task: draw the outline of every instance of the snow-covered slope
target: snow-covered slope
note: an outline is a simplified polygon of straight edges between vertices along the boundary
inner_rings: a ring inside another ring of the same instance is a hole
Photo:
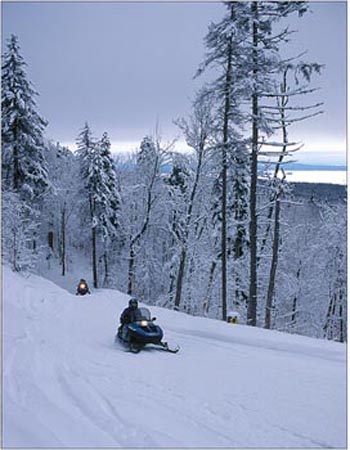
[[[128,300],[126,295],[110,290],[100,290],[87,297],[77,297],[47,280],[34,276],[24,278],[4,268],[3,272],[4,364],[3,395],[4,445],[30,447],[237,447],[344,447],[346,443],[346,354],[345,345],[193,317],[160,308],[150,308],[169,339],[180,343],[181,351],[175,355],[153,349],[145,350],[137,355],[126,352],[113,342],[117,318]]]

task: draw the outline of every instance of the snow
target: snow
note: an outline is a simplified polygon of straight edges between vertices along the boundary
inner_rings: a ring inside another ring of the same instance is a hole
[[[287,180],[290,182],[301,182],[330,184],[347,185],[347,172],[339,170],[325,170],[319,171],[315,170],[311,171],[303,170],[294,170],[292,171],[287,171]]]
[[[346,348],[343,344],[231,324],[154,307],[149,308],[165,332],[165,338],[178,343],[182,349],[176,355],[153,349],[145,350],[136,355],[124,351],[114,340],[117,320],[128,299],[126,295],[114,290],[94,290],[90,296],[78,297],[74,295],[76,285],[71,285],[70,292],[39,276],[21,276],[3,267],[3,337],[3,429],[4,447],[160,447],[346,447]]]

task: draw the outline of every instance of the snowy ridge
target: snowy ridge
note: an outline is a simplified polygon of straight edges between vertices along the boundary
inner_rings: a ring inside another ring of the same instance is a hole
[[[211,447],[345,447],[346,440],[346,347],[342,344],[220,322],[154,307],[150,310],[164,330],[166,339],[178,342],[181,347],[180,353],[174,355],[152,349],[146,350],[137,355],[124,352],[113,340],[118,317],[129,297],[114,290],[97,290],[87,297],[77,297],[48,280],[32,275],[26,279],[5,267],[3,271],[4,355],[3,413],[4,421],[4,446],[40,447]]]

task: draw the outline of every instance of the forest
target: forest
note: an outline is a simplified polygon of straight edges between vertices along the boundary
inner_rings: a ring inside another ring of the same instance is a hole
[[[46,135],[47,120],[39,113],[36,101],[38,93],[29,79],[17,35],[10,35],[2,62],[2,258],[14,271],[44,274],[54,266],[60,267],[60,276],[65,277],[81,261],[88,263],[93,289],[112,288],[125,292],[145,303],[225,321],[232,312],[239,314],[239,323],[344,342],[346,340],[346,192],[337,199],[320,196],[301,196],[288,181],[288,163],[296,161],[303,144],[289,136],[294,123],[306,120],[315,121],[323,111],[322,103],[309,100],[317,90],[313,80],[322,81],[322,63],[305,60],[306,54],[282,56],[284,46],[295,37],[288,25],[289,16],[304,16],[310,6],[305,2],[256,2],[225,2],[221,21],[209,25],[204,41],[205,51],[196,76],[204,81],[200,90],[193,95],[191,115],[174,119],[191,152],[175,151],[175,142],[165,143],[158,130],[141,140],[138,151],[128,154],[112,153],[108,130],[100,136],[94,135],[92,123],[82,121],[82,128],[76,132],[77,151],[73,151]]]

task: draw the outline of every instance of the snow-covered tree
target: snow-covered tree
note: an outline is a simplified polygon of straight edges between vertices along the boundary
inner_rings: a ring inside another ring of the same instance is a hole
[[[93,163],[93,154],[96,143],[96,139],[94,138],[89,125],[86,121],[77,139],[77,149],[76,153],[78,160],[80,176],[82,186],[81,193],[82,200],[81,207],[81,222],[83,225],[87,219],[91,233],[91,237],[89,235],[89,240],[91,239],[92,267],[93,283],[96,289],[98,286],[98,271],[97,248],[97,237],[95,215],[95,205],[93,199],[93,194],[95,186],[92,183],[91,174]],[[97,180],[93,180],[94,184]]]
[[[271,189],[268,210],[266,218],[267,222],[266,230],[262,239],[260,253],[263,253],[269,233],[273,223],[272,254],[268,287],[266,299],[265,320],[265,328],[271,328],[271,317],[279,253],[281,200],[286,190],[285,185],[286,176],[283,168],[283,164],[288,164],[288,157],[295,156],[295,152],[299,150],[301,146],[289,140],[289,128],[293,123],[313,117],[321,113],[320,109],[321,103],[300,106],[296,103],[296,99],[314,91],[309,85],[313,71],[319,73],[321,66],[315,63],[311,64],[299,61],[297,57],[295,62],[288,61],[281,69],[281,82],[276,84],[276,105],[263,105],[267,119],[273,123],[275,128],[281,132],[280,142],[273,142],[274,151],[259,152],[268,156],[266,163],[271,165],[271,159],[275,158],[273,173],[268,182]],[[290,78],[294,81],[293,85]],[[274,216],[272,221],[273,212]]]
[[[45,195],[43,207],[45,214],[45,220],[41,226],[42,232],[47,238],[46,246],[48,266],[54,257],[58,257],[61,267],[61,272],[62,276],[66,275],[68,267],[69,241],[74,242],[75,246],[80,237],[78,230],[78,218],[80,210],[81,199],[79,169],[76,158],[72,152],[58,143],[49,142],[47,145],[46,158],[48,162],[49,177],[52,188],[49,193]]]
[[[110,149],[111,145],[108,135],[105,131],[102,137],[97,143],[94,150],[93,167],[95,174],[91,176],[97,177],[99,181],[96,184],[96,190],[94,194],[96,209],[95,219],[98,223],[99,231],[103,245],[103,253],[105,276],[104,285],[109,286],[110,280],[109,265],[108,261],[109,257],[109,249],[113,239],[117,237],[121,232],[121,221],[120,217],[121,199],[120,189]]]
[[[268,121],[260,102],[264,98],[275,98],[274,86],[275,76],[283,63],[279,54],[280,47],[287,39],[290,34],[288,27],[280,28],[276,31],[277,26],[282,19],[295,12],[301,16],[306,12],[307,6],[305,2],[270,2],[254,1],[249,4],[250,11],[248,15],[244,13],[248,21],[250,40],[243,43],[247,51],[247,57],[245,61],[246,75],[250,80],[250,85],[247,90],[251,105],[251,149],[250,192],[250,220],[249,229],[250,251],[250,278],[249,295],[247,311],[247,324],[255,326],[257,322],[258,270],[258,223],[257,203],[258,157],[260,148],[265,138],[273,134],[273,125]]]
[[[3,56],[2,73],[2,139],[3,151],[2,168],[3,184],[5,189],[12,189],[29,202],[37,199],[47,188],[49,184],[46,161],[44,155],[44,147],[43,132],[47,123],[37,112],[35,98],[38,94],[34,89],[26,74],[26,64],[20,53],[18,38],[12,34],[7,44],[7,50]]]
[[[98,279],[98,253],[99,241],[102,241],[105,272],[105,283],[109,283],[108,256],[107,252],[111,239],[115,236],[120,225],[119,213],[120,205],[120,191],[110,151],[110,142],[107,133],[104,133],[101,140],[97,142],[93,135],[87,122],[79,135],[77,142],[78,146],[77,153],[84,192],[88,203],[91,232],[92,266],[94,287],[97,288],[99,284]]]
[[[179,267],[177,272],[174,305],[175,309],[179,309],[181,301],[184,277],[190,242],[189,241],[194,224],[193,220],[195,212],[198,191],[200,186],[203,168],[208,152],[212,122],[211,109],[211,103],[208,97],[204,96],[200,93],[195,101],[193,105],[193,113],[188,122],[184,119],[177,122],[183,132],[188,145],[195,153],[196,162],[194,167],[191,171],[191,177],[185,181],[183,176],[180,178],[177,171],[177,184],[184,195],[187,190],[185,200],[187,205],[184,211],[184,217],[181,222],[181,229],[178,233],[178,243],[180,247]],[[188,170],[182,170],[182,174],[190,171]],[[176,169],[176,165],[172,170]]]
[[[138,248],[142,238],[148,229],[156,197],[156,182],[159,177],[162,153],[159,142],[154,140],[147,135],[141,142],[139,151],[136,157],[137,165],[136,169],[139,180],[139,187],[136,194],[138,198],[133,197],[133,204],[131,207],[138,210],[137,215],[132,218],[129,241],[128,270],[128,284],[127,293],[133,294],[135,280],[135,262],[137,255]]]
[[[38,256],[33,239],[34,234],[37,232],[38,228],[36,217],[33,217],[33,211],[17,193],[4,191],[2,195],[2,256],[4,260],[9,263],[14,271],[21,271],[34,268]]]
[[[227,3],[227,13],[221,21],[216,24],[211,24],[205,39],[207,53],[204,62],[199,68],[198,75],[205,70],[214,69],[218,75],[207,87],[208,93],[215,103],[216,115],[216,121],[215,126],[216,130],[218,166],[221,192],[220,232],[221,248],[220,252],[221,270],[222,319],[226,321],[227,311],[227,266],[228,244],[228,200],[229,196],[228,187],[229,168],[230,164],[238,165],[247,163],[236,156],[233,156],[242,145],[242,137],[239,132],[239,128],[242,124],[241,100],[247,80],[242,61],[246,52],[242,46],[236,44],[242,41],[247,34],[246,15],[247,8],[244,2]],[[235,184],[230,187],[241,191],[231,193],[235,198],[248,190],[244,186],[249,180],[237,177],[243,172],[240,168],[236,168]],[[244,200],[241,205],[245,204]]]
[[[178,278],[179,270],[180,247],[184,237],[185,217],[185,211],[188,199],[189,162],[185,155],[175,154],[172,157],[172,169],[170,175],[165,179],[165,183],[168,188],[168,192],[169,198],[168,202],[169,208],[169,229],[170,233],[169,240],[167,247],[167,254],[166,258],[169,275],[169,305],[174,306],[174,299],[177,291],[176,286],[177,286],[176,279]]]
[[[347,260],[346,256],[347,252],[345,235],[346,225],[346,208],[342,205],[324,205],[321,215],[322,229],[324,235],[325,247],[327,257],[324,275],[326,279],[327,287],[326,291],[327,295],[327,311],[323,327],[324,333],[324,337],[342,342],[346,341],[347,335]]]
[[[88,123],[86,121],[76,141],[77,145],[77,149],[76,154],[80,163],[80,172],[82,180],[84,180],[84,186],[87,190],[89,184],[88,179],[89,171],[91,164],[93,151],[96,143],[96,139],[95,139]]]

